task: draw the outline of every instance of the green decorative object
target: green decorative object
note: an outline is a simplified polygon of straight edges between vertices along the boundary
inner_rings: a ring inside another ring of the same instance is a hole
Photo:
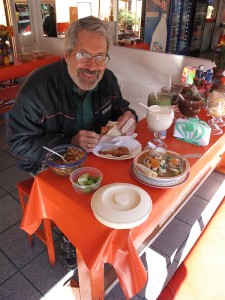
[[[173,135],[177,138],[186,142],[194,144],[200,146],[204,146],[208,145],[210,137],[211,129],[209,125],[205,122],[197,119],[195,118],[192,118],[188,119],[178,119],[175,124],[174,130],[174,134]]]

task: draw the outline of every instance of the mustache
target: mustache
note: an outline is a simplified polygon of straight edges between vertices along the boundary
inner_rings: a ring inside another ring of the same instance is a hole
[[[95,75],[99,75],[100,71],[96,70],[92,71],[88,69],[84,68],[86,69],[82,68],[79,68],[77,71],[78,74],[82,74]]]

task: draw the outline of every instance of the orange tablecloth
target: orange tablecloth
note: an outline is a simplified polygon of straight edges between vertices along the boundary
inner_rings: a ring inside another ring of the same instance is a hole
[[[36,59],[37,58],[32,58],[32,60],[28,62],[21,62],[19,59],[15,58],[15,60],[14,64],[6,66],[1,64],[0,69],[0,82],[6,81],[26,76],[31,72],[39,67],[52,63],[61,59],[61,57],[56,55],[46,53],[44,58]]]
[[[92,194],[82,195],[78,194],[73,190],[68,178],[62,178],[52,174],[50,170],[45,171],[39,174],[35,179],[26,211],[21,224],[21,228],[31,234],[36,230],[41,223],[42,218],[47,218],[52,220],[69,239],[80,252],[86,265],[89,270],[91,279],[92,299],[99,299],[98,291],[95,282],[103,276],[103,267],[106,262],[111,263],[115,269],[126,298],[129,298],[136,294],[144,287],[147,277],[146,271],[140,259],[136,250],[143,242],[162,223],[173,213],[176,207],[189,197],[201,182],[203,178],[211,172],[219,162],[221,156],[225,150],[225,134],[218,136],[211,136],[209,145],[204,147],[197,146],[178,140],[172,136],[173,127],[168,130],[166,141],[169,149],[181,153],[193,153],[198,152],[202,154],[201,159],[189,159],[191,167],[190,172],[190,176],[184,184],[176,187],[167,189],[150,187],[143,184],[134,179],[131,173],[131,168],[132,160],[117,161],[115,160],[109,160],[97,157],[92,154],[88,155],[85,165],[100,168],[104,176],[102,185],[118,182],[125,182],[137,185],[144,189],[150,194],[153,204],[153,208],[147,220],[141,225],[133,229],[119,230],[109,228],[103,225],[96,220],[92,212],[90,205]],[[145,146],[147,141],[152,139],[153,135],[147,129],[146,119],[138,122],[137,131],[138,135],[137,139]],[[80,280],[79,284],[84,285],[88,283]],[[202,117],[205,118],[203,113]]]

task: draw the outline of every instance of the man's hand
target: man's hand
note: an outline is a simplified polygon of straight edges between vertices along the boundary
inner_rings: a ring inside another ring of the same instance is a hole
[[[77,134],[72,137],[71,143],[74,144],[79,145],[84,148],[85,148],[87,152],[92,152],[93,148],[98,144],[101,137],[102,136],[94,132],[85,130],[80,130]]]
[[[136,121],[135,117],[130,111],[126,111],[123,115],[119,117],[117,121],[119,122],[118,127],[118,129],[120,129],[123,135],[132,135],[134,132],[136,128]]]

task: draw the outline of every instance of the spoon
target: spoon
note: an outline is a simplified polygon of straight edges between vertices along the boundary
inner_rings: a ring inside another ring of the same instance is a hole
[[[199,153],[193,153],[191,154],[187,154],[179,155],[179,157],[184,158],[196,158],[201,157],[201,154]]]
[[[146,148],[150,148],[154,151],[157,156],[160,154],[165,155],[166,153],[166,149],[159,147],[155,146],[153,143],[149,142],[147,143],[148,147]],[[189,153],[191,154],[175,155],[175,157],[184,158],[196,158],[201,157],[201,154],[199,153]]]
[[[43,148],[49,151],[62,158],[65,163],[69,163],[68,162],[63,156],[56,152],[44,146],[43,147]]]

